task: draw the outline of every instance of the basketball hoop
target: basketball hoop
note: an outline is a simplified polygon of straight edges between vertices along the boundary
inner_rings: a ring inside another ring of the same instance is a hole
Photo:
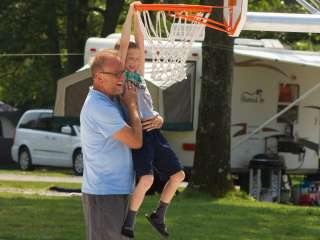
[[[184,66],[189,54],[194,41],[203,41],[206,27],[212,28],[226,33],[230,36],[234,37],[239,35],[245,21],[245,14],[247,7],[247,0],[224,0],[224,6],[210,6],[196,5],[174,4],[136,4],[134,7],[138,13],[138,17],[145,39],[151,47],[152,53],[152,72],[151,77],[158,80],[169,80],[182,81],[185,77],[185,70]],[[223,21],[210,20],[210,16],[213,11],[222,11],[223,17]]]

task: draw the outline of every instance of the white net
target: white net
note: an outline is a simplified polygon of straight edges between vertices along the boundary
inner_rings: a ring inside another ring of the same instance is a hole
[[[190,13],[186,12],[181,12],[174,14],[167,13],[163,11],[152,12],[156,14],[151,16],[150,11],[141,11],[138,18],[142,27],[145,39],[151,47],[152,55],[152,71],[151,78],[160,81],[181,81],[186,77],[185,64],[190,52],[193,42],[197,40],[203,41],[205,32],[205,26],[194,22],[187,21],[186,17]],[[197,16],[202,17],[209,17],[209,13],[197,13]]]

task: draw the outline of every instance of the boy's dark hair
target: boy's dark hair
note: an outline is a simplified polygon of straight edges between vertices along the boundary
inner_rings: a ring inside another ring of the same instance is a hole
[[[138,48],[137,44],[134,42],[133,41],[129,41],[128,49],[134,49]],[[120,48],[120,39],[116,44],[114,48],[115,50],[119,50]]]

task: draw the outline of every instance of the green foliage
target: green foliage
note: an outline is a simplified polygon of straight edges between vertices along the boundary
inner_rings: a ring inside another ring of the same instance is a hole
[[[58,47],[57,52],[64,53],[68,53],[67,44],[67,13],[68,0],[55,1],[53,7],[45,1],[40,1],[32,0],[28,1],[22,0],[15,0],[13,1],[5,0],[0,2],[0,100],[19,108],[24,109],[44,107],[53,107],[56,92],[56,81],[67,74],[68,59],[64,56],[57,59],[61,62],[61,69],[56,68],[62,75],[54,74],[56,69],[52,69],[52,56],[7,56],[2,54],[56,53],[51,50],[52,39],[48,36],[49,27],[47,23],[51,20],[57,23],[58,31]],[[86,25],[88,26],[82,38],[95,37],[99,36],[103,22],[103,18],[100,12],[93,10],[99,8],[103,11],[106,5],[104,0],[89,0],[89,12]],[[48,12],[56,11],[57,19],[49,19]],[[83,44],[76,53],[83,53],[84,43]]]
[[[248,11],[257,12],[277,12],[284,13],[282,12],[294,13],[292,12],[299,13],[306,13],[307,11],[300,5],[294,1],[274,0],[249,0],[248,3]]]

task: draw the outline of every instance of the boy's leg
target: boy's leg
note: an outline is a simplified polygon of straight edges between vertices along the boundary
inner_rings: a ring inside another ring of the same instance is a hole
[[[152,185],[154,179],[153,175],[145,175],[141,177],[132,195],[130,205],[130,210],[134,211],[138,211],[144,199],[146,193],[150,188]]]
[[[131,197],[128,213],[125,220],[122,230],[122,234],[128,237],[133,238],[134,236],[134,229],[135,219],[138,211],[144,199],[146,193],[149,189],[151,186],[153,182],[153,175],[145,175],[141,177],[140,178],[136,187]]]
[[[137,177],[139,178],[138,183],[131,197],[128,213],[123,226],[122,231],[123,235],[133,238],[134,236],[134,228],[135,218],[140,207],[144,199],[146,193],[150,188],[153,182],[154,177],[153,176],[153,172],[152,161],[154,156],[153,137],[152,133],[144,133],[143,138],[143,146],[141,149],[132,151],[132,155],[134,164],[134,168],[136,172]]]
[[[180,171],[171,176],[170,177],[163,190],[161,194],[160,201],[166,203],[170,203],[176,192],[181,183],[184,179],[185,178],[185,174],[184,171],[180,170]]]
[[[158,142],[155,154],[155,159],[154,164],[158,171],[168,179],[169,178],[161,194],[160,200],[159,204],[157,208],[151,215],[147,217],[150,222],[164,237],[169,235],[166,229],[165,223],[165,219],[166,211],[180,184],[185,178],[185,174],[180,163],[175,154],[166,140],[159,131],[157,138]]]
[[[180,184],[183,180],[185,176],[184,172],[182,170],[177,173],[171,176],[169,180],[163,190],[161,196],[160,201],[156,210],[151,214],[146,216],[148,220],[152,225],[162,236],[167,237],[169,236],[165,223],[165,217],[167,209],[176,191]]]
[[[180,184],[184,179],[185,175],[184,171],[180,170],[180,171],[171,176],[170,177],[163,190],[161,194],[160,201],[158,207],[155,212],[155,213],[158,217],[159,222],[164,223],[164,222],[166,211],[178,188]]]

